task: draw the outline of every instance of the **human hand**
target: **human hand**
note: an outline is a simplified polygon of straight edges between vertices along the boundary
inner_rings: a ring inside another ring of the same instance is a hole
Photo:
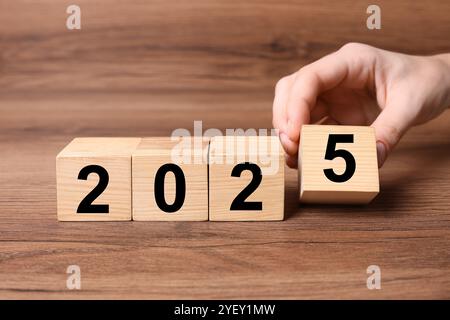
[[[379,166],[382,166],[386,158],[406,131],[412,126],[424,123],[436,117],[450,106],[450,54],[434,56],[414,56],[391,52],[359,43],[348,43],[339,50],[318,60],[279,80],[276,86],[273,107],[273,126],[280,131],[280,140],[287,154],[287,164],[291,167],[297,167],[297,157],[301,126],[310,123],[356,125],[371,125],[375,130]]]

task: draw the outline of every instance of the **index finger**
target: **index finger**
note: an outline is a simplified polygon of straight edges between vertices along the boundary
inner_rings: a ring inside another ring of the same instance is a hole
[[[337,51],[320,59],[304,67],[298,71],[291,89],[286,109],[288,128],[287,133],[290,140],[298,143],[300,134],[301,126],[310,122],[310,115],[316,104],[318,96],[323,92],[329,90],[338,85],[346,78],[348,71],[348,65],[345,59]]]

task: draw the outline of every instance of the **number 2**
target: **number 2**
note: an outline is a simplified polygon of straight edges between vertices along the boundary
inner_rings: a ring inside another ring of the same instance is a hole
[[[356,168],[356,164],[355,159],[352,154],[348,151],[343,149],[336,149],[336,143],[354,143],[354,134],[329,134],[328,141],[326,149],[325,158],[327,160],[332,160],[339,157],[344,159],[346,163],[346,169],[342,174],[338,175],[332,170],[334,169],[328,168],[323,170],[325,175],[330,181],[338,183],[342,183],[347,181],[351,179],[355,172]]]
[[[102,193],[106,188],[109,182],[109,175],[105,168],[98,165],[88,165],[82,169],[79,173],[78,178],[80,180],[86,180],[91,173],[95,173],[99,176],[99,180],[98,184],[80,203],[77,210],[77,213],[109,213],[109,205],[101,204],[95,205],[91,203],[96,200]]]
[[[246,170],[252,171],[253,176],[251,182],[239,193],[233,201],[230,207],[230,210],[245,210],[258,211],[262,210],[262,202],[260,201],[250,202],[245,200],[258,188],[262,180],[262,175],[261,168],[257,165],[253,163],[246,162],[238,164],[234,167],[232,171],[231,176],[236,177],[240,177],[242,172]]]

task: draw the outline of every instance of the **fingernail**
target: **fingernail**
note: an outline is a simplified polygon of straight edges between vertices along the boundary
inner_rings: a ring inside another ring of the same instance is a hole
[[[376,145],[377,151],[378,165],[379,169],[384,163],[386,159],[386,148],[383,142],[379,141],[377,141]]]
[[[288,138],[292,141],[294,141],[294,136],[293,136],[295,131],[296,131],[294,126],[295,126],[294,122],[290,120],[288,120],[287,125],[287,131],[286,133]]]
[[[295,157],[290,156],[286,154],[285,155],[285,162],[289,168],[296,168],[298,167],[297,158]]]
[[[289,141],[289,137],[283,132],[281,133],[280,134],[280,140],[283,145],[287,145]]]

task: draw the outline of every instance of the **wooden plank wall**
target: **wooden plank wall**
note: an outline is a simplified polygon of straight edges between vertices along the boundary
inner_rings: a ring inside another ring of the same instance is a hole
[[[68,31],[65,26],[67,1],[50,0],[36,1],[17,0],[13,1],[0,0],[0,94],[19,94],[36,92],[48,94],[109,92],[216,91],[232,92],[254,90],[271,90],[278,78],[338,48],[348,42],[357,41],[392,50],[415,54],[428,54],[450,51],[450,1],[376,1],[382,9],[382,29],[371,31],[366,28],[366,9],[371,1],[251,0],[193,0],[170,1],[82,0],[76,2],[82,8],[82,31]]]

